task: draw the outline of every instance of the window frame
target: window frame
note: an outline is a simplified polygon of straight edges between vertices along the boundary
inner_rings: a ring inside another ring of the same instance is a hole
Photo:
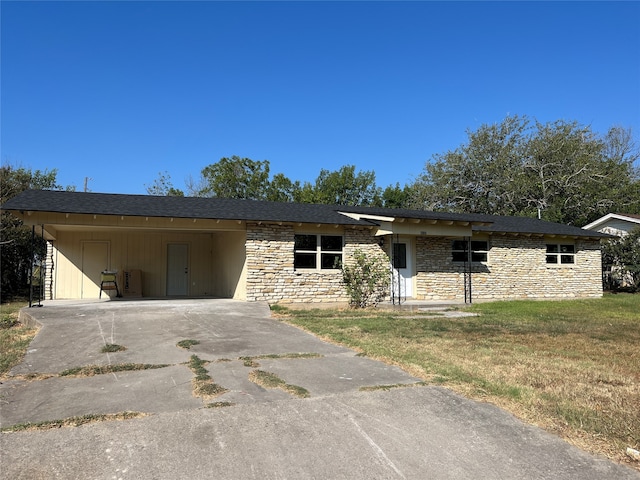
[[[545,243],[545,262],[547,267],[556,268],[561,268],[572,267],[576,265],[576,248],[575,243],[568,243],[564,242],[562,243]],[[570,247],[570,251],[564,250],[563,252],[563,247]],[[551,249],[556,251],[550,251],[550,246],[551,247],[556,247]],[[555,258],[555,261],[550,261],[551,258]],[[571,261],[563,261],[566,259],[571,259]]]
[[[342,266],[344,257],[344,235],[340,235],[325,233],[301,233],[294,233],[294,246],[293,250],[294,258],[294,271],[301,271],[326,272],[335,272],[340,270]],[[315,237],[315,248],[299,248],[296,246],[298,237]],[[314,266],[300,266],[296,260],[298,255],[306,255],[304,256],[314,255]],[[340,239],[340,249],[338,250],[323,242],[323,237],[336,237]],[[323,267],[323,261],[329,257],[333,257],[335,263],[335,258],[339,256],[339,266]]]
[[[489,252],[491,247],[488,240],[471,240],[471,264],[484,264],[488,263],[489,257]],[[467,240],[454,239],[451,244],[451,261],[455,264],[461,264],[467,262],[469,257],[467,248],[468,242]],[[464,242],[464,249],[456,248],[456,243],[460,244],[460,242]],[[476,247],[480,246],[477,244],[484,244],[482,248],[474,248],[474,243]],[[456,259],[459,258],[459,254],[463,254],[463,259]],[[477,259],[477,255],[481,255],[481,259]],[[476,259],[473,259],[475,255]]]

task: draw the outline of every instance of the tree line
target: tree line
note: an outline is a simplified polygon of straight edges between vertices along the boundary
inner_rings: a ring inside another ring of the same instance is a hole
[[[630,129],[612,126],[604,135],[594,132],[590,126],[564,120],[542,123],[524,116],[508,116],[498,124],[483,124],[476,130],[467,130],[467,140],[455,149],[433,155],[412,183],[378,187],[374,170],[356,171],[355,165],[346,165],[335,171],[321,169],[314,182],[292,180],[282,173],[271,174],[269,161],[233,156],[204,167],[196,179],[190,177],[185,183],[185,190],[174,188],[169,172],[161,172],[151,184],[145,185],[148,195],[167,195],[236,198],[289,202],[388,207],[535,217],[566,224],[582,226],[608,213],[640,214],[640,148]],[[23,292],[31,270],[31,231],[8,212],[2,212],[0,235],[1,296],[3,301]],[[57,184],[57,169],[42,171],[2,164],[0,171],[0,200],[2,204],[25,189],[76,189]],[[45,242],[36,238],[35,247],[36,260],[44,258]]]
[[[574,121],[537,122],[524,116],[507,116],[501,123],[485,124],[474,131],[467,130],[467,141],[453,150],[433,155],[413,182],[402,186],[398,184],[379,188],[373,170],[356,171],[355,165],[346,165],[335,171],[322,169],[314,182],[293,181],[281,172],[271,176],[269,160],[257,161],[237,156],[226,158],[203,168],[198,179],[189,178],[185,185],[188,196],[235,198],[305,203],[338,204],[536,217],[550,221],[579,226],[584,225],[610,212],[640,213],[640,148],[630,129],[612,127],[603,136]],[[151,195],[185,195],[184,191],[173,187],[169,174],[165,171],[146,189]]]

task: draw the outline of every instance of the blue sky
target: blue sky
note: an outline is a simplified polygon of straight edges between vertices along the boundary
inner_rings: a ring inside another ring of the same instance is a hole
[[[72,2],[1,2],[1,162],[33,169],[58,169],[58,183],[83,189],[85,176],[90,178],[89,189],[96,192],[144,193],[160,172],[168,172],[176,188],[183,188],[187,176],[198,177],[202,168],[232,155],[270,161],[272,174],[283,173],[293,180],[314,181],[321,168],[336,170],[345,165],[375,172],[378,186],[410,183],[433,155],[454,149],[467,140],[466,130],[501,121],[509,114],[525,115],[542,121],[575,120],[602,134],[613,125],[629,126],[640,139],[640,2]]]

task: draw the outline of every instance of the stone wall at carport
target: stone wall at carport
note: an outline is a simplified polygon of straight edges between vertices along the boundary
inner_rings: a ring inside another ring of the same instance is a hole
[[[342,279],[341,270],[294,270],[294,237],[296,232],[293,226],[270,223],[253,223],[247,225],[246,255],[247,259],[247,301],[265,301],[271,303],[344,303],[349,301]],[[344,235],[343,262],[349,264],[354,251],[359,249],[371,256],[375,255],[388,260],[388,257],[369,228],[348,227],[331,233]]]
[[[517,235],[492,235],[488,237],[489,247],[487,263],[472,264],[472,298],[490,300],[536,298],[585,298],[602,296],[602,278],[600,246],[598,240],[562,239]],[[464,300],[464,264],[452,262],[451,240],[437,237],[416,237],[417,248],[416,297],[425,300]],[[576,252],[574,265],[550,265],[546,263],[546,247],[547,243],[574,243]]]

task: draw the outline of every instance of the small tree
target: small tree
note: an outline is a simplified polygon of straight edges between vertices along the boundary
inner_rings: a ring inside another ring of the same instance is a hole
[[[391,275],[389,265],[380,257],[369,255],[358,249],[353,254],[354,263],[343,266],[342,271],[343,277],[343,281],[350,299],[350,305],[354,308],[364,308],[377,305],[388,294]]]
[[[628,234],[619,239],[611,241],[603,246],[603,266],[611,268],[611,277],[609,280],[610,287],[617,290],[640,291],[640,228],[636,228]]]

